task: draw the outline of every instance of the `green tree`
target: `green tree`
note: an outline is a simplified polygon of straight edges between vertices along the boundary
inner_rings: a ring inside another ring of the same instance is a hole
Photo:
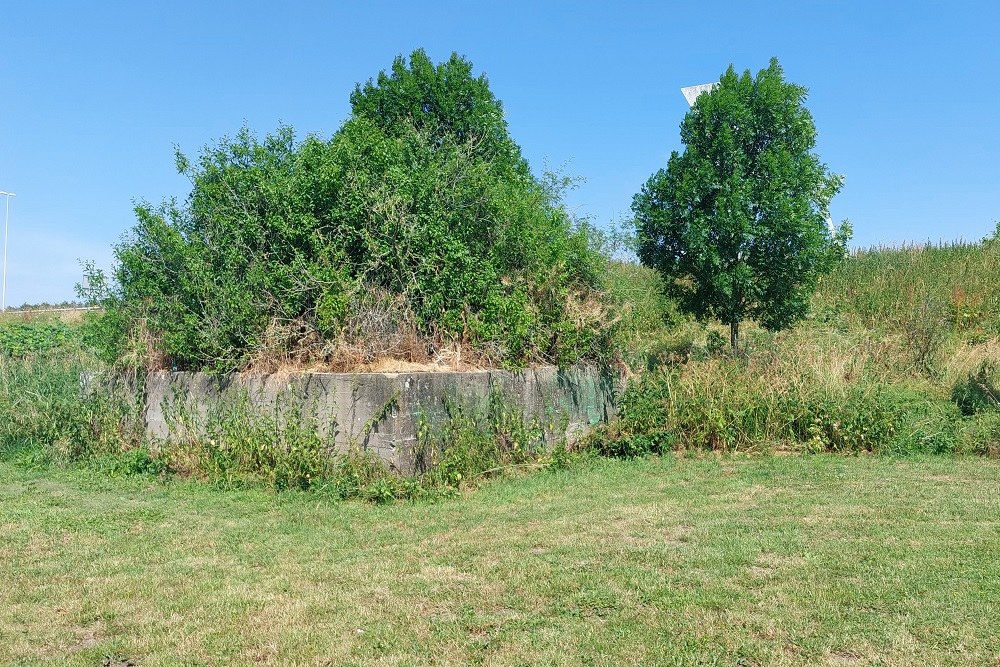
[[[751,318],[770,330],[782,330],[804,317],[818,280],[845,251],[851,228],[845,221],[836,231],[827,226],[829,202],[842,186],[842,178],[830,172],[813,151],[817,132],[811,115],[804,105],[806,88],[786,81],[776,58],[754,77],[748,70],[739,76],[731,65],[713,91],[700,95],[680,125],[684,153],[673,152],[666,166],[648,180],[633,202],[640,261],[659,270],[681,309],[700,318],[713,317],[730,326],[732,351],[738,351],[740,322]]]

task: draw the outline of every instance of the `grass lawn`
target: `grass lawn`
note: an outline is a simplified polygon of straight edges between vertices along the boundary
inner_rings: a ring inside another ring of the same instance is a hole
[[[386,507],[330,501],[315,495],[225,491],[194,483],[111,479],[83,469],[28,470],[0,462],[0,665],[100,665],[108,655],[140,665],[625,665],[1000,665],[1000,461],[984,459],[805,456],[749,459],[591,461],[560,471],[494,482],[467,496],[435,503],[406,503]]]

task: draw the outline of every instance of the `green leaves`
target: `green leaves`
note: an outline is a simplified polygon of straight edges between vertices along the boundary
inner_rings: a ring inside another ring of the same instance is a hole
[[[22,358],[28,355],[43,353],[67,344],[71,341],[73,333],[69,327],[61,322],[31,323],[12,321],[0,322],[0,354],[15,358]]]
[[[435,66],[421,48],[410,54],[409,63],[401,56],[395,58],[390,72],[381,72],[375,81],[370,80],[363,86],[358,84],[350,98],[354,118],[363,118],[372,122],[388,135],[395,136],[411,127],[428,135],[430,146],[437,146],[449,141],[470,147],[476,156],[515,169],[524,180],[530,178],[530,173],[517,145],[509,136],[501,104],[493,95],[485,75],[473,76],[471,63],[453,52],[448,61]]]
[[[771,330],[783,329],[804,316],[818,277],[843,253],[850,230],[847,226],[832,234],[825,224],[831,198],[839,191],[843,179],[831,173],[813,152],[817,134],[810,114],[803,105],[806,89],[785,81],[780,65],[774,60],[754,78],[747,71],[738,76],[731,65],[714,91],[700,96],[681,124],[681,137],[686,145],[684,153],[673,152],[666,168],[653,175],[634,198],[633,207],[639,239],[638,255],[644,263],[661,271],[683,310],[700,318],[713,317],[732,326],[735,346],[739,322],[750,317]]]
[[[596,337],[583,331],[600,327],[601,316],[581,317],[570,312],[579,298],[594,299],[603,261],[590,242],[586,227],[577,226],[562,206],[557,189],[532,177],[484,76],[473,77],[472,64],[456,55],[436,66],[419,50],[352,93],[352,116],[329,141],[310,136],[300,142],[287,126],[260,140],[246,129],[205,149],[196,161],[176,155],[177,168],[191,179],[193,189],[185,204],[139,205],[134,232],[116,250],[115,286],[102,300],[109,322],[120,331],[102,338],[156,351],[150,362],[171,367],[231,370],[261,359],[264,352],[323,362],[350,338],[369,339],[404,333],[420,338],[428,353],[455,342],[472,346],[488,362],[518,366],[530,361],[569,362],[597,352]]]

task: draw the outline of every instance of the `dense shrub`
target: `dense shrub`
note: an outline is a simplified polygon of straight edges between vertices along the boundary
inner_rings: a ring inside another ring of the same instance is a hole
[[[972,415],[989,410],[1000,411],[1000,363],[992,361],[982,361],[977,370],[955,384],[952,391],[952,399],[964,415]]]
[[[107,359],[143,358],[152,366],[231,369],[249,366],[269,346],[300,360],[350,365],[367,359],[344,359],[341,352],[359,340],[389,340],[400,331],[412,332],[416,339],[408,348],[410,355],[432,355],[448,345],[466,346],[485,362],[518,365],[533,361],[564,363],[599,355],[606,345],[598,287],[604,261],[591,245],[586,226],[576,225],[560,202],[559,179],[536,179],[507,131],[501,106],[483,76],[473,77],[470,63],[456,56],[436,66],[419,50],[352,94],[352,115],[329,142],[312,135],[298,142],[289,127],[259,141],[247,130],[206,149],[195,163],[178,153],[178,167],[194,184],[187,202],[138,206],[135,230],[116,248],[117,263],[111,281],[91,269],[87,288],[105,307],[103,347]]]

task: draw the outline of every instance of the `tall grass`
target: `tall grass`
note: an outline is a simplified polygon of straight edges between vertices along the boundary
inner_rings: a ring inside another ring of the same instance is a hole
[[[902,453],[996,453],[1000,435],[1000,413],[985,412],[973,418],[963,418],[960,407],[922,381],[892,381],[875,358],[852,345],[849,337],[830,336],[817,344],[813,332],[798,332],[774,337],[768,349],[758,349],[746,358],[716,357],[684,364],[665,366],[634,379],[621,398],[620,419],[595,441],[605,453],[627,456],[694,448],[724,451],[815,451]]]
[[[753,450],[1000,453],[1000,239],[981,243],[874,249],[852,255],[821,283],[810,318],[794,329],[774,335],[747,325],[748,355],[735,359],[721,353],[719,327],[685,319],[663,294],[660,277],[650,269],[623,262],[612,263],[605,281],[607,303],[616,314],[615,333],[621,361],[634,375],[621,400],[621,419],[593,438],[596,448],[609,454],[630,455],[684,448],[747,451]],[[565,450],[542,448],[538,425],[522,422],[517,409],[495,402],[483,411],[456,409],[448,421],[420,434],[427,465],[415,482],[392,476],[381,462],[359,450],[333,456],[332,444],[318,437],[304,418],[278,424],[240,410],[219,417],[213,430],[176,447],[151,451],[143,432],[141,378],[130,381],[105,371],[86,345],[85,327],[55,321],[27,322],[11,318],[0,322],[0,456],[40,462],[116,460],[128,470],[170,470],[228,484],[253,484],[281,488],[328,488],[341,497],[360,496],[378,500],[457,488],[497,469],[558,463]]]
[[[94,372],[93,359],[83,350],[55,349],[18,358],[0,353],[0,453],[7,456],[26,455],[38,460],[51,461],[73,461],[96,456],[121,453],[139,447],[141,443],[141,407],[134,387],[103,381]],[[98,383],[103,384],[100,392],[92,388]]]
[[[605,297],[615,318],[613,329],[614,346],[622,362],[631,369],[649,368],[661,363],[686,359],[690,352],[697,331],[701,329],[688,317],[679,312],[675,303],[664,294],[663,280],[656,270],[630,262],[616,261],[610,263],[604,282]]]
[[[688,337],[687,355],[652,355],[653,364],[630,383],[622,399],[620,420],[594,441],[605,452],[624,455],[691,447],[727,450],[791,449],[801,451],[941,452],[1000,453],[1000,237],[981,242],[871,249],[851,255],[820,283],[810,318],[792,330],[773,335],[748,324],[748,354],[739,360],[719,354],[716,326],[675,325],[674,338]],[[651,281],[637,269],[619,271],[622,278],[635,281],[638,292]],[[633,333],[632,340],[667,341],[670,335],[650,329]],[[658,307],[643,296],[642,311]]]
[[[112,474],[151,473],[192,477],[227,487],[262,487],[274,489],[311,489],[340,498],[359,497],[379,502],[397,498],[447,494],[507,468],[559,465],[565,458],[565,444],[550,443],[539,420],[524,420],[520,406],[496,393],[483,405],[450,404],[447,419],[422,422],[419,435],[419,468],[417,476],[405,478],[393,473],[380,458],[359,445],[343,450],[336,447],[331,434],[325,435],[308,407],[290,400],[287,407],[272,413],[255,409],[245,395],[209,411],[204,422],[190,420],[198,406],[177,406],[172,416],[184,437],[170,442],[151,442],[144,433],[142,381],[104,367],[84,343],[85,332],[81,327],[17,321],[0,327],[0,387],[0,459],[32,466],[83,462]]]
[[[896,248],[875,248],[855,253],[822,281],[814,301],[814,310],[821,315],[834,316],[846,325],[874,330],[911,329],[927,319],[941,318],[958,333],[971,340],[1000,337],[1000,237],[977,243],[959,243],[928,245],[914,245]]]

